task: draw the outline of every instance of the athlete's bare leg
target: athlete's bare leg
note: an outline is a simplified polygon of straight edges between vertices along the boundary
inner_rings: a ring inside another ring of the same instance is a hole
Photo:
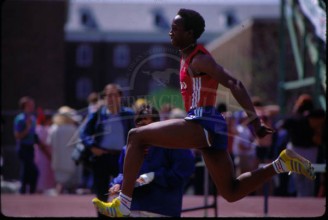
[[[184,119],[173,119],[152,123],[148,125],[133,129],[129,132],[126,155],[124,160],[123,175],[124,177],[122,185],[122,193],[132,198],[134,184],[144,159],[144,146],[153,146],[169,148],[186,148],[184,149],[198,148],[206,145],[205,134],[204,136],[203,128],[197,123],[185,121]]]
[[[254,171],[245,173],[236,178],[234,175],[233,164],[231,159],[227,151],[221,150],[216,150],[208,146],[203,128],[195,122],[189,121],[182,119],[173,119],[171,120],[158,122],[145,126],[136,129],[132,129],[128,137],[128,145],[124,163],[122,190],[119,196],[110,203],[103,202],[95,197],[92,201],[95,207],[99,212],[110,217],[120,217],[129,216],[135,182],[144,158],[144,150],[146,145],[170,148],[197,148],[201,150],[207,168],[219,192],[227,201],[232,202],[237,201],[255,190],[271,177],[277,173],[294,172],[301,174],[313,180],[315,177],[313,169],[310,162],[301,156],[292,151],[287,150],[283,150],[275,161],[265,166]]]
[[[236,179],[234,175],[233,165],[230,156],[226,151],[212,150],[207,146],[207,143],[203,128],[197,123],[180,119],[173,119],[154,123],[138,128],[134,129],[129,133],[123,173],[124,177],[122,187],[122,194],[132,197],[134,186],[134,184],[144,159],[144,147],[149,145],[170,148],[203,148],[202,152],[207,168],[221,195],[229,201],[235,201],[254,191],[262,184],[276,173],[271,165],[264,169],[260,169],[251,173],[245,173]]]
[[[224,198],[229,202],[233,202],[239,200],[255,190],[259,187],[266,181],[276,174],[276,172],[271,164],[266,166],[265,168],[260,168],[251,172],[247,172],[242,174],[236,178],[234,174],[234,170],[233,163],[230,156],[228,152],[224,150],[214,150],[210,148],[201,149],[201,150],[206,166],[212,179],[215,184],[220,195]]]

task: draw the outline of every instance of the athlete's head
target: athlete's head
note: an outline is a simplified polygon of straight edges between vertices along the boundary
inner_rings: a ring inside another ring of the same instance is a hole
[[[172,40],[173,47],[174,46],[180,48],[184,48],[184,47],[196,42],[197,40],[201,35],[204,31],[205,27],[205,22],[202,16],[197,12],[193,10],[187,9],[181,8],[183,9],[180,9],[175,17],[172,22],[171,29],[169,34]]]
[[[205,22],[202,16],[197,12],[193,10],[183,8],[179,10],[177,14],[178,15],[182,17],[183,25],[183,26],[186,32],[187,31],[192,30],[193,32],[194,39],[197,40],[205,30]]]

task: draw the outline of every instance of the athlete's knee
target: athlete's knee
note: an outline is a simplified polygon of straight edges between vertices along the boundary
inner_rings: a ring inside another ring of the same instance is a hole
[[[224,194],[220,195],[228,202],[231,203],[235,202],[239,200],[237,197],[233,196],[233,194],[227,194],[223,195]]]
[[[128,143],[140,143],[142,139],[142,135],[139,128],[132,128],[128,133],[128,140],[127,138]]]
[[[134,128],[130,130],[128,134],[127,144],[127,148],[130,149],[130,148],[144,150],[145,146],[146,147],[144,143],[144,139],[142,137],[142,133],[139,128]]]
[[[129,130],[128,135],[128,140],[127,138],[128,142],[135,141],[135,140],[137,137],[138,132],[137,131],[138,128],[133,128]]]
[[[226,187],[225,189],[221,190],[221,195],[226,201],[231,203],[239,200],[245,196],[241,193],[239,192],[238,188],[238,184],[239,184],[237,180],[236,180],[231,183],[230,187]]]

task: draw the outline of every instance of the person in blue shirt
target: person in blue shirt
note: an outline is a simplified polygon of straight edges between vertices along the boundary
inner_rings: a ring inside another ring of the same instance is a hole
[[[119,166],[118,162],[122,148],[126,143],[128,133],[131,128],[134,128],[134,111],[130,108],[121,105],[122,91],[119,85],[115,84],[107,84],[104,89],[102,95],[104,103],[98,110],[88,115],[80,130],[80,138],[83,144],[87,148],[89,148],[92,154],[91,164],[91,168],[93,175],[93,189],[98,199],[102,201],[107,201],[108,197],[107,193],[110,180],[119,174]],[[98,217],[103,217],[99,212]]]
[[[15,116],[14,123],[14,134],[16,141],[17,150],[20,161],[20,178],[21,186],[19,191],[21,195],[27,193],[33,194],[36,192],[37,180],[38,180],[39,172],[34,160],[35,156],[34,144],[38,144],[42,150],[46,152],[45,149],[45,144],[40,141],[36,133],[36,116],[34,115],[35,107],[35,102],[33,98],[26,96],[20,98],[19,103],[19,107],[22,112]],[[50,157],[49,153],[47,156]]]
[[[157,147],[153,147],[149,146],[146,150],[143,164],[139,173],[140,175],[135,184],[136,187],[133,196],[133,200],[131,206],[131,217],[161,217],[165,216],[174,217],[180,217],[181,213],[183,195],[186,184],[194,171],[194,157],[190,149],[168,149]],[[159,121],[159,113],[155,108],[147,105],[143,105],[137,110],[136,114],[135,123],[136,127],[140,127],[154,122]],[[123,179],[123,166],[126,149],[126,145],[124,147],[119,160],[120,166],[120,174],[111,182],[109,192],[112,195],[119,192],[120,190]]]

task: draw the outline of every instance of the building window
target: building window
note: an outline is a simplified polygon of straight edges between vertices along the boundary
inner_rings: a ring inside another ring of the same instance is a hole
[[[93,91],[93,88],[91,80],[87,77],[81,77],[77,79],[76,84],[76,92],[75,90],[76,95],[76,99],[80,101],[84,101],[86,100],[88,95]]]
[[[164,52],[165,50],[165,48],[161,46],[157,45],[150,47],[151,54],[149,58],[149,63],[152,68],[161,68],[165,67],[166,57]]]
[[[115,67],[120,68],[124,68],[128,66],[130,62],[130,48],[126,45],[118,45],[114,48],[113,53],[113,63]]]
[[[78,46],[76,52],[76,62],[77,66],[82,67],[88,67],[92,65],[93,61],[93,48],[88,44],[82,44]]]

